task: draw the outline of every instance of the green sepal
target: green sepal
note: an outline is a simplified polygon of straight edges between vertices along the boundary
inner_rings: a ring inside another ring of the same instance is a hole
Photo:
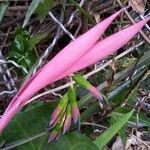
[[[68,93],[65,93],[61,99],[60,98],[60,103],[59,101],[58,107],[62,108],[66,107],[66,106],[68,102]]]
[[[70,87],[68,91],[68,97],[71,104],[71,105],[76,106],[77,106],[76,96],[75,89],[72,87]]]
[[[87,89],[88,89],[91,84],[84,78],[80,75],[78,74],[77,74],[72,77],[74,81],[84,88]]]
[[[71,105],[69,103],[67,106],[67,111],[66,112],[67,116],[71,116],[71,111],[72,113],[71,109]]]

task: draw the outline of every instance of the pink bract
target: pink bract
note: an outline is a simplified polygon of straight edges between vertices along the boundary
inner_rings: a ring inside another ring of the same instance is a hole
[[[150,20],[150,16],[146,19],[128,27],[110,36],[105,39],[98,42],[97,42],[103,33],[111,23],[119,14],[122,11],[118,11],[118,12],[114,14],[97,25],[81,36],[69,44],[61,51],[50,61],[25,83],[9,105],[3,115],[0,119],[0,132],[1,134],[3,130],[18,111],[20,111],[22,108],[31,97],[34,94],[47,85],[52,83],[72,73],[80,70],[92,64],[93,64],[99,60],[103,59],[115,52],[124,45],[139,32],[139,30]],[[74,118],[75,123],[77,118],[78,114],[77,110],[74,110]]]

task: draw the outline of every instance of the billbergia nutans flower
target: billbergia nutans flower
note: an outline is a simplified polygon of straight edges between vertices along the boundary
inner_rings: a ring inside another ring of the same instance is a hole
[[[64,113],[65,108],[66,109],[68,101],[68,94],[66,93],[61,99],[57,107],[54,111],[51,116],[51,121],[50,119],[49,127],[52,125],[54,125],[52,124],[56,122],[56,120],[60,114],[60,113]]]
[[[72,114],[71,109],[72,109],[70,104],[68,104],[65,116],[64,124],[63,129],[63,134],[65,134],[69,129],[71,125],[72,118]]]
[[[123,10],[120,10],[106,19],[101,22],[69,44],[62,50],[51,60],[44,66],[34,75],[30,79],[25,82],[19,91],[10,103],[9,105],[0,119],[0,134],[3,130],[15,115],[18,112],[26,105],[31,97],[37,92],[41,89],[48,85],[69,75],[84,68],[97,62],[98,61],[103,59],[117,51],[120,48],[133,38],[150,19],[150,17],[146,18],[146,19],[132,25],[100,41],[98,41],[101,36],[112,22]],[[74,122],[76,122],[79,115],[79,111],[76,105],[71,104],[72,108]],[[56,133],[58,134],[53,134],[53,137],[49,139],[57,138],[60,133]],[[60,107],[56,111],[57,115],[60,110]],[[55,115],[53,115],[53,119],[55,119]]]
[[[49,131],[52,131],[50,135],[49,140],[50,141],[57,139],[61,133],[65,134],[69,129],[71,125],[72,119],[74,123],[76,123],[78,119],[80,114],[79,115],[79,110],[77,104],[76,98],[75,91],[73,87],[70,87],[68,91],[61,99],[58,105],[52,114],[51,117],[49,125]]]
[[[68,94],[70,101],[72,109],[72,114],[73,122],[76,123],[77,123],[77,121],[79,117],[80,113],[79,112],[78,105],[77,104],[75,91],[73,87],[71,87],[70,89],[69,87]]]
[[[103,109],[103,105],[104,103],[103,98],[101,94],[98,90],[97,88],[92,85],[85,79],[81,76],[81,75],[77,74],[73,76],[74,81],[76,81],[76,83],[77,83],[82,86],[82,87],[86,89],[99,101],[99,106],[100,104],[101,109]]]
[[[62,122],[58,124],[57,124],[53,131],[51,133],[49,137],[49,142],[53,141],[54,140],[58,139],[58,138],[61,133],[61,129],[63,125],[63,122]]]

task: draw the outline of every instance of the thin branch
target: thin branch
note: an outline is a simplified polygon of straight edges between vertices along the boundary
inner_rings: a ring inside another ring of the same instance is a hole
[[[138,137],[134,135],[130,135],[133,136],[139,141],[145,145],[149,150],[150,148],[150,146],[145,142]]]
[[[49,11],[49,15],[54,21],[55,22],[59,25],[64,32],[73,40],[75,40],[74,36],[66,29],[62,23],[57,20],[53,14]]]
[[[141,35],[148,44],[150,44],[150,40],[142,30],[139,31]],[[128,18],[131,22],[133,24],[135,24],[135,21],[134,20],[130,15],[127,10],[124,10],[125,13]],[[123,8],[124,7],[121,1],[119,0],[117,0],[118,4]]]
[[[17,89],[15,85],[14,81],[8,68],[6,64],[4,64],[0,66],[0,72],[4,73],[3,74],[3,78],[6,83],[7,87],[9,91],[5,92],[7,91],[2,92],[1,94],[2,96],[2,93],[8,93],[8,94],[13,91],[15,91],[16,93]],[[3,50],[3,48],[6,42],[11,29],[11,27],[10,27],[7,32],[5,39],[4,37],[4,42],[3,42],[1,50],[2,50]],[[0,52],[0,59],[4,61],[6,60],[4,58],[1,51]]]
[[[12,94],[16,92],[15,90],[11,91],[4,91],[0,92],[0,96],[4,95],[5,94]]]
[[[3,64],[11,64],[18,68],[22,69],[27,75],[28,71],[27,72],[26,68],[22,67],[24,66],[19,65],[15,62],[13,60],[9,60],[5,61],[4,60],[0,60],[0,63]]]
[[[143,21],[145,19],[143,15],[141,14],[140,13],[140,17]],[[147,24],[145,26],[150,32],[150,26]]]
[[[81,125],[88,125],[98,127],[105,129],[106,129],[108,128],[104,126],[99,124],[87,122],[81,122]]]

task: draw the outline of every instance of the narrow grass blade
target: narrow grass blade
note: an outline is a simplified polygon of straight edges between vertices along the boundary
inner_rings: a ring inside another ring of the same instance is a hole
[[[131,111],[124,116],[120,119],[113,125],[109,128],[97,138],[94,142],[99,148],[99,150],[103,149],[104,146],[113,138],[115,134],[117,134],[118,131],[125,125],[132,115],[134,111],[133,109],[132,111]]]

